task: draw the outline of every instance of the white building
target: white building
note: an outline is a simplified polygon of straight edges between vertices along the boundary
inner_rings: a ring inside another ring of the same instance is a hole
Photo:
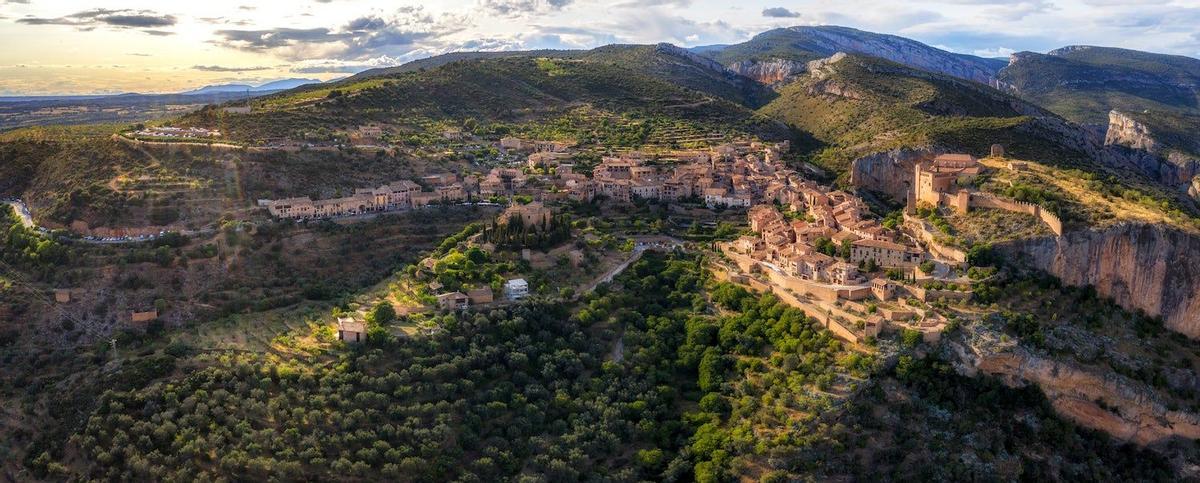
[[[519,278],[510,280],[505,283],[504,290],[505,295],[508,300],[518,300],[527,297],[529,293],[528,281]]]

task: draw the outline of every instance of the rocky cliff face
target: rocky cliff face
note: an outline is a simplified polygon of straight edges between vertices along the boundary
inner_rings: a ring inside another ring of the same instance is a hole
[[[1019,346],[999,350],[977,347],[955,341],[947,345],[956,368],[960,373],[970,376],[982,373],[999,377],[1010,386],[1038,385],[1060,415],[1082,426],[1106,432],[1115,438],[1141,445],[1150,445],[1176,437],[1190,439],[1200,438],[1200,416],[1186,411],[1168,409],[1153,390],[1145,385],[1114,373],[1042,356]]]
[[[1105,143],[1109,145],[1122,145],[1130,148],[1148,151],[1153,153],[1158,151],[1157,143],[1151,135],[1149,128],[1116,110],[1112,110],[1109,114],[1109,125],[1106,135]]]
[[[1114,300],[1121,306],[1131,310],[1139,309],[1153,316],[1163,316],[1166,327],[1193,338],[1200,338],[1200,256],[1200,237],[1165,226],[1125,223],[1102,229],[1070,232],[1061,237],[1024,240],[1004,244],[998,248],[1062,279],[1064,283],[1077,286],[1092,285],[1101,294]]]
[[[1109,112],[1109,124],[1104,143],[1109,146],[1119,146],[1129,150],[1131,159],[1135,160],[1141,170],[1155,177],[1164,183],[1187,190],[1193,190],[1196,183],[1200,183],[1200,159],[1169,148],[1160,142],[1149,127],[1126,114],[1114,110]]]
[[[766,85],[776,85],[785,83],[806,71],[806,63],[782,59],[771,59],[764,61],[752,60],[740,61],[728,66],[732,71]]]
[[[998,68],[982,59],[950,53],[904,38],[887,35],[865,35],[852,29],[845,29],[810,27],[793,27],[791,30],[804,34],[808,42],[822,46],[828,52],[842,52],[863,54],[881,58],[927,71],[940,73],[985,84],[991,84]]]
[[[931,159],[940,153],[934,150],[925,148],[919,148],[913,149],[906,148],[872,154],[855,160],[851,163],[851,182],[853,186],[867,189],[887,194],[895,200],[901,202],[905,200],[913,181],[914,168],[919,162]]]

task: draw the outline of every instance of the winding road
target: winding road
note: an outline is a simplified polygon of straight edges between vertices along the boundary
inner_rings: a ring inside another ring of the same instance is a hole
[[[159,234],[130,237],[90,238],[77,235],[76,241],[94,244],[116,244],[141,243],[153,240],[164,234]],[[5,200],[2,202],[12,207],[25,227],[36,230],[42,233],[49,233],[49,229],[36,225],[27,206],[21,200]],[[196,230],[185,230],[178,232],[185,236],[195,236],[215,233],[217,228],[203,228]]]
[[[652,237],[633,237],[635,244],[634,250],[629,258],[620,264],[606,272],[606,273],[587,285],[580,293],[588,293],[592,291],[601,284],[611,282],[615,277],[619,275],[640,258],[648,250],[669,250],[685,246],[682,241],[674,238],[659,236]]]

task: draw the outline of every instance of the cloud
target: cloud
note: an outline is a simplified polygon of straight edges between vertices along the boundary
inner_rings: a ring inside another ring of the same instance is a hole
[[[537,14],[543,14],[549,12],[560,10],[572,4],[575,0],[480,0],[479,4],[480,8],[490,13],[508,17],[518,17]]]
[[[287,47],[291,47],[307,43],[329,43],[341,41],[347,37],[342,34],[336,34],[326,28],[297,29],[293,28],[276,28],[264,30],[241,30],[233,29],[219,30],[215,33],[223,38],[222,45],[240,50],[253,51],[265,51]]]
[[[687,7],[692,4],[692,0],[630,0],[613,5],[614,7],[621,8],[639,8],[665,6]]]
[[[1015,49],[1004,47],[996,47],[998,48],[981,49],[977,49],[971,52],[972,55],[985,58],[1007,58],[1016,52]]]
[[[1048,13],[1057,8],[1048,0],[1033,0],[1029,1],[1007,2],[989,8],[984,10],[984,13],[996,19],[1006,21],[1020,21],[1031,15]]]
[[[233,29],[218,30],[216,34],[219,38],[216,43],[224,47],[253,52],[268,53],[292,60],[319,58],[336,58],[344,60],[358,60],[385,55],[401,58],[417,48],[417,42],[434,42],[447,35],[460,31],[469,23],[466,19],[446,14],[436,17],[429,14],[421,7],[400,7],[390,14],[371,14],[351,19],[339,28],[333,29],[323,27],[302,29],[294,28],[280,28],[251,30]]]
[[[176,25],[177,21],[176,17],[172,15],[161,15],[149,10],[113,9],[97,8],[59,17],[41,17],[29,16],[17,19],[17,23],[29,25],[58,25],[73,26],[80,30],[91,30],[98,26],[106,26],[118,29],[141,29],[145,32],[154,35],[168,35],[172,33],[158,29]]]
[[[783,7],[770,7],[772,8],[767,8],[762,11],[762,15],[765,17],[776,18],[797,18],[801,16],[800,13],[792,11]]]
[[[235,67],[212,65],[196,65],[191,68],[195,70],[209,72],[235,72],[239,73],[244,72],[269,70],[273,67],[261,66]]]
[[[348,73],[352,74],[375,68],[398,66],[418,56],[422,57],[430,55],[430,52],[423,52],[408,58],[399,58],[384,55],[359,61],[345,61],[333,59],[310,60],[304,62],[289,69],[290,73],[305,74],[338,73],[344,74]]]

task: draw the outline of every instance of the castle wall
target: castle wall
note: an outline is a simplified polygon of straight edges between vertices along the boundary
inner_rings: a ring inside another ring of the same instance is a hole
[[[1002,198],[986,193],[971,193],[969,202],[970,206],[998,209],[1014,212],[1029,214],[1038,218],[1050,228],[1057,236],[1061,236],[1063,232],[1063,225],[1059,217],[1035,204]]]

